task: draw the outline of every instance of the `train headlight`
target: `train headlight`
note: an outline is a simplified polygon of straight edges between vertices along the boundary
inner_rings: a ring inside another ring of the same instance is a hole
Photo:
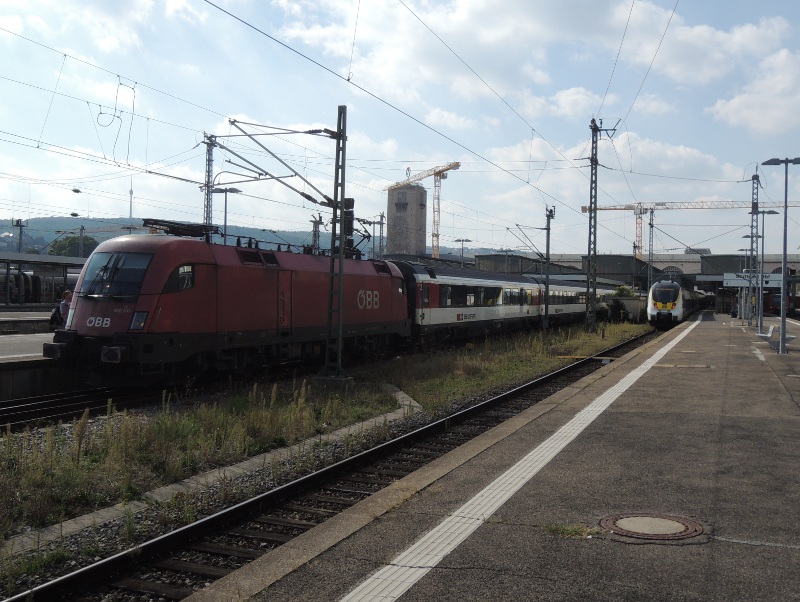
[[[143,311],[135,312],[133,315],[130,326],[130,330],[142,330],[146,321],[149,312]]]

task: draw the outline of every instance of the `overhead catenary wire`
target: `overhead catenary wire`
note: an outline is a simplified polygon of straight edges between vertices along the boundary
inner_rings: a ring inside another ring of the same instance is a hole
[[[513,170],[509,169],[507,164],[502,164],[501,162],[501,164],[505,170],[509,171],[509,172]],[[528,174],[528,178],[526,179],[530,180],[530,174]],[[522,174],[522,178],[524,179],[525,178],[524,174]],[[131,115],[135,115],[135,112],[132,112]],[[131,122],[133,121],[133,117],[132,116]],[[521,175],[521,172],[517,172],[520,173]],[[111,73],[110,70],[109,73]],[[349,160],[348,163],[350,163]],[[530,166],[530,161],[529,164]]]

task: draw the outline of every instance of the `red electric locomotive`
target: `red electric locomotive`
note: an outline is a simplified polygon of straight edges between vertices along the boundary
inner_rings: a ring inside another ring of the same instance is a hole
[[[212,369],[235,370],[322,355],[327,329],[330,257],[316,255],[211,244],[201,239],[163,235],[117,237],[101,244],[88,260],[78,280],[65,329],[56,331],[53,342],[44,344],[43,355],[100,375],[99,382],[141,384],[148,381],[170,380]],[[405,283],[397,267],[388,262],[344,260],[343,341],[350,346],[370,345],[385,348],[410,338],[411,331]]]
[[[171,222],[158,222],[167,235],[124,236],[104,242],[92,253],[78,279],[65,328],[56,332],[52,343],[44,344],[43,355],[90,373],[89,382],[138,385],[150,382],[178,382],[180,377],[198,375],[210,370],[233,371],[263,367],[287,361],[322,358],[327,334],[331,258],[327,256],[208,243],[208,228]],[[544,284],[529,275],[496,274],[394,261],[365,261],[345,258],[342,303],[342,338],[345,355],[353,351],[388,351],[406,343],[453,339],[470,335],[540,326],[544,312]],[[554,324],[583,319],[585,312],[585,287],[576,283],[555,283],[550,286],[549,321]]]

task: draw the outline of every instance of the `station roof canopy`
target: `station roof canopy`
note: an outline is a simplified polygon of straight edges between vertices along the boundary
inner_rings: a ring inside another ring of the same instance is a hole
[[[0,264],[19,264],[21,263],[29,265],[48,265],[60,267],[75,268],[82,268],[86,261],[86,258],[78,257],[71,257],[11,252],[0,252]]]

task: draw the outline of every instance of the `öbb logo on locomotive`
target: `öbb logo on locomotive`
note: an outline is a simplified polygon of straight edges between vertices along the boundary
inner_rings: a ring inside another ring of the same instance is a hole
[[[358,291],[357,300],[358,308],[362,310],[365,309],[379,309],[379,302],[380,298],[379,291],[365,290],[362,289]]]
[[[106,328],[110,326],[110,317],[103,317],[97,316],[99,317],[89,317],[86,322],[87,326],[92,327],[99,327]]]

